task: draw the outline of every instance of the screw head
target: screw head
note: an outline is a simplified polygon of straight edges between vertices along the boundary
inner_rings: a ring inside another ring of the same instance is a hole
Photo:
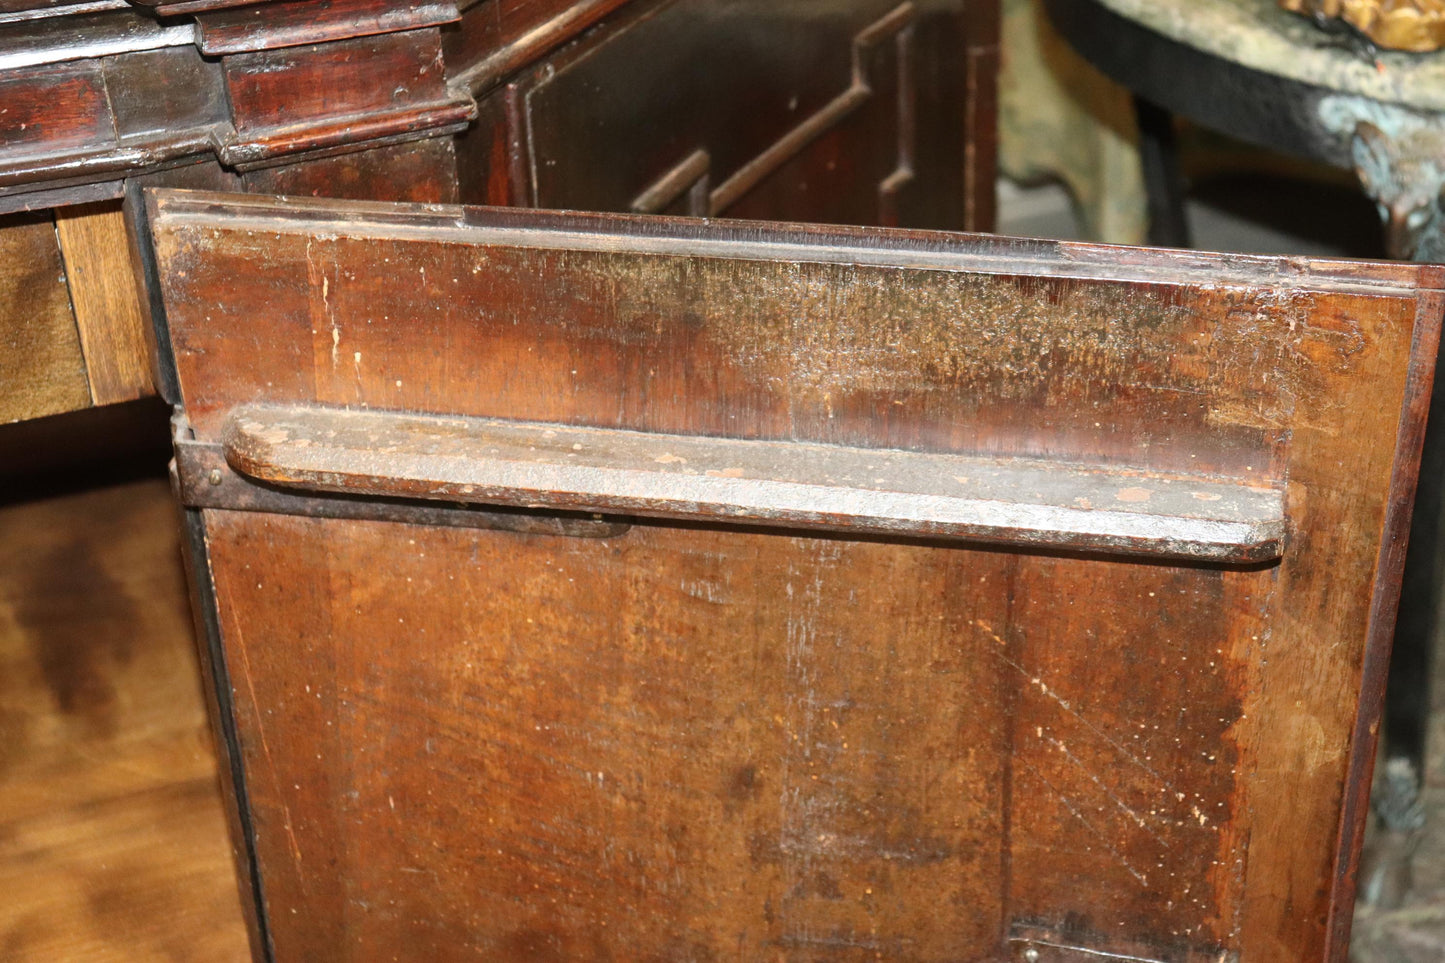
[[[1037,948],[1030,946],[1024,949],[1023,958],[1026,963],[1036,963],[1040,958],[1040,954]]]
[[[222,482],[222,472],[218,469],[213,469],[209,472],[208,481],[213,486],[219,486]]]

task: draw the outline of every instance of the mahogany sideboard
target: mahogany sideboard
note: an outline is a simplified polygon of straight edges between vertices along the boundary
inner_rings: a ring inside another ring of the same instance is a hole
[[[1344,961],[1388,649],[1445,293],[1436,267],[1111,248],[919,230],[990,225],[996,10],[979,1],[378,4],[374,2],[51,4],[0,7],[12,68],[0,82],[0,192],[32,268],[8,283],[77,330],[58,410],[156,389],[175,407],[173,465],[240,876],[257,960],[470,959],[1148,961]]]

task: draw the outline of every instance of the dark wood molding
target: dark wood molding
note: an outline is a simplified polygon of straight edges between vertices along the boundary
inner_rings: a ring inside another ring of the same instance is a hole
[[[101,4],[67,4],[0,11],[0,140],[8,145],[0,162],[0,212],[119,196],[122,178],[211,159],[242,171],[458,132],[477,116],[471,93],[447,83],[440,28],[461,18],[456,3],[443,0],[404,6],[373,0],[288,0],[262,3]]]

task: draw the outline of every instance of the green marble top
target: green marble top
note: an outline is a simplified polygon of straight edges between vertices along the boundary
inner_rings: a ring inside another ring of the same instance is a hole
[[[1276,0],[1095,0],[1100,6],[1207,53],[1265,72],[1321,87],[1430,112],[1445,111],[1445,53],[1418,54],[1381,52],[1379,67],[1348,48],[1328,45],[1329,37],[1304,18],[1279,9]]]

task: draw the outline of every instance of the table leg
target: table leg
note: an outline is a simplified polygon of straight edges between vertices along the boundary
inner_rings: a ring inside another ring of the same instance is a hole
[[[1173,118],[1168,111],[1136,95],[1134,100],[1139,129],[1140,158],[1148,201],[1149,217],[1148,244],[1156,246],[1187,248],[1191,246],[1184,205],[1185,195],[1183,178],[1180,172]]]

